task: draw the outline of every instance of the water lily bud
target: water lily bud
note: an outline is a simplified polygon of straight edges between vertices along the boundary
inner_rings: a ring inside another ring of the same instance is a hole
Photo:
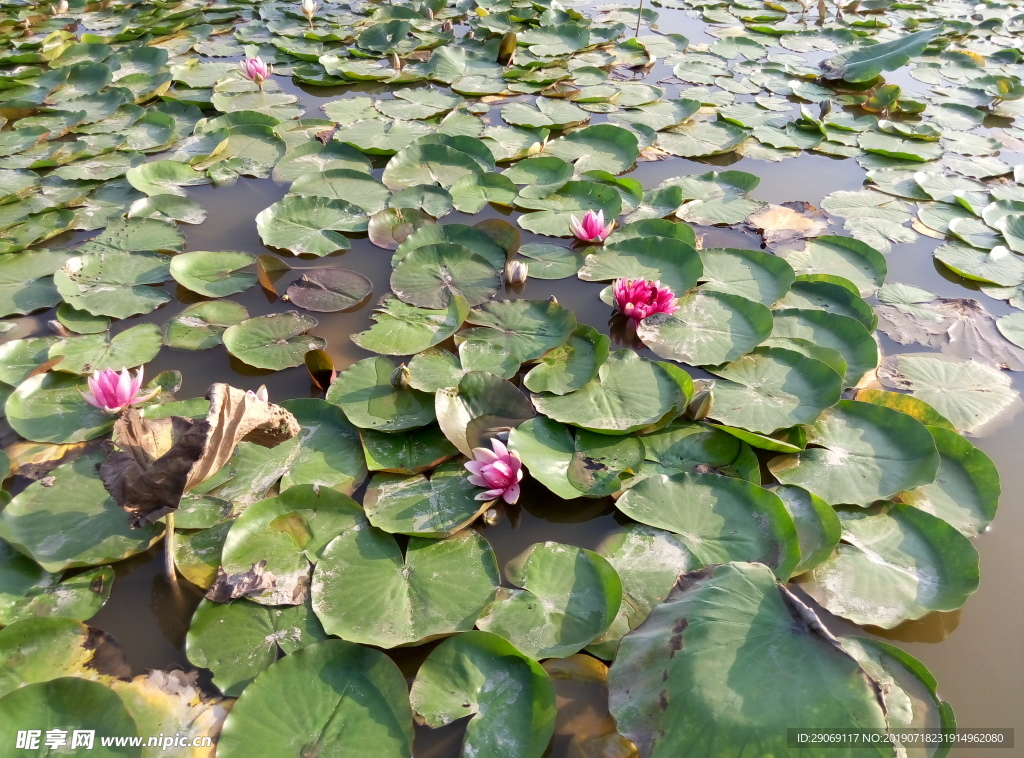
[[[397,53],[392,53],[390,59],[390,64],[393,69],[400,71],[402,68],[403,64],[400,58]]]
[[[701,390],[696,393],[684,412],[684,417],[690,420],[697,421],[701,421],[709,416],[713,408],[713,395],[711,390]]]
[[[528,274],[528,264],[519,260],[513,260],[506,263],[505,274],[507,282],[512,285],[520,285],[526,282]]]
[[[440,28],[441,32],[446,33],[452,33],[454,26],[451,20],[447,20],[442,23]]]
[[[404,389],[409,386],[410,376],[410,372],[405,363],[403,363],[393,371],[390,378],[390,382],[393,388],[398,389]]]
[[[55,8],[54,15],[62,15],[68,13],[69,9],[69,5],[67,0],[60,0]]]
[[[432,9],[428,8],[426,10],[427,17],[430,21],[434,19],[434,13]]]
[[[318,6],[317,0],[302,0],[301,5],[301,10],[304,16],[311,22]]]
[[[557,299],[556,296],[553,295],[549,296],[548,301],[553,304],[559,304]]]
[[[497,61],[500,65],[507,66],[511,65],[518,41],[517,36],[515,32],[506,32],[503,36],[500,42],[497,57]]]

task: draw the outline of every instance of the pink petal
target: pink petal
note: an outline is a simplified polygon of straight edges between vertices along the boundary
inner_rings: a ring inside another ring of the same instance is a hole
[[[501,494],[506,503],[512,504],[516,502],[520,495],[520,487],[518,484],[514,484],[505,489],[505,491]]]
[[[97,401],[93,394],[84,392],[78,389],[80,395],[86,402],[95,407],[102,409],[103,407],[101,403]]]
[[[482,487],[486,487],[490,486],[486,482],[482,477],[476,474],[473,474],[468,477],[468,482],[475,486]]]
[[[469,461],[464,464],[464,467],[471,473],[475,475],[479,474],[482,468],[485,464],[482,462],[473,460],[475,461]]]
[[[507,458],[509,455],[508,450],[504,443],[496,437],[491,439],[491,445],[494,452],[501,458]]]
[[[476,460],[486,464],[491,464],[499,459],[498,455],[486,448],[473,448],[472,451]]]

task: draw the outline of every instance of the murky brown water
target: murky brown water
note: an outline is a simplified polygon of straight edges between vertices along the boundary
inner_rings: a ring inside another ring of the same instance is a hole
[[[1002,477],[1003,499],[993,527],[975,541],[983,561],[981,587],[960,612],[933,615],[882,634],[922,660],[938,678],[940,695],[951,703],[962,727],[1018,728],[1018,739],[1024,741],[1024,555],[1019,539],[1024,533],[1024,511],[1018,501],[1024,489],[1024,466],[1020,465],[1024,428],[1011,422],[975,443],[996,461]],[[180,593],[173,592],[162,575],[162,545],[148,553],[114,565],[117,575],[111,600],[89,623],[114,635],[123,645],[135,672],[177,666],[192,669],[184,654],[184,640],[192,610],[202,594],[183,581]],[[540,486],[526,486],[515,522],[507,518],[485,530],[502,566],[535,542],[551,540],[592,548],[620,527],[610,500],[561,502]],[[261,244],[254,222],[255,215],[285,194],[286,187],[269,180],[242,179],[230,186],[189,188],[189,197],[207,207],[210,218],[200,226],[181,225],[188,238],[187,250],[240,250],[255,254],[271,252]],[[853,161],[806,154],[780,163],[727,159],[728,168],[754,173],[762,179],[752,196],[773,203],[804,199],[816,204],[831,191],[860,189],[865,172]],[[185,379],[179,397],[202,396],[213,379],[252,389],[266,382],[274,399],[313,395],[304,367],[277,372],[260,371],[236,362],[222,347],[195,353],[165,349],[146,369],[151,376],[164,369],[180,369]],[[316,334],[323,337],[339,371],[370,354],[349,341],[348,335],[368,327],[373,303],[388,290],[391,253],[355,238],[350,251],[323,259],[289,259],[296,266],[334,265],[359,271],[374,283],[374,297],[354,313],[318,314]],[[938,242],[922,236],[915,244],[895,246],[888,258],[889,280],[915,284],[943,296],[970,296],[971,283],[936,268],[931,253]],[[532,281],[510,297],[539,299],[554,295],[583,322],[607,332],[608,309],[596,296],[603,285],[575,280]],[[458,755],[463,723],[437,730],[417,730],[417,758],[445,758]],[[721,168],[704,162],[676,159],[642,164],[631,174],[649,188],[672,176]],[[115,333],[147,319],[161,325],[198,298],[171,283],[167,287],[176,300],[148,316],[114,323]],[[320,104],[351,94],[353,90],[298,88],[279,76],[282,87],[301,96],[309,118],[321,117]],[[700,22],[661,8],[661,30],[682,32],[693,42],[709,42]],[[254,316],[291,309],[287,301],[273,300],[257,287],[234,297]],[[759,247],[760,240],[737,230],[701,229],[707,246]],[[405,673],[411,676],[432,645],[392,652]],[[22,327],[6,337],[21,337],[43,331],[51,312],[23,319]],[[493,209],[471,218],[453,212],[442,223],[473,223],[487,216],[511,218]],[[902,347],[880,335],[884,354],[921,350],[916,346]],[[840,619],[827,619],[839,633],[865,633]],[[987,308],[996,314],[1010,311],[1008,305],[982,297]],[[279,289],[300,274],[296,270],[278,281]],[[566,754],[561,742],[548,753],[554,758]],[[1001,155],[1009,163],[1022,163],[1021,155]],[[1014,375],[1016,389],[1024,391],[1024,376]],[[978,751],[959,749],[954,754],[967,757]],[[652,81],[669,74],[654,71]]]

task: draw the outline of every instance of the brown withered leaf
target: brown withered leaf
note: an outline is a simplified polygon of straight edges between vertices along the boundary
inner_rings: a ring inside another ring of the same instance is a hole
[[[267,560],[262,560],[252,566],[248,572],[236,574],[227,574],[222,567],[218,567],[216,579],[204,597],[214,602],[223,603],[251,594],[273,589],[277,581],[273,574],[265,571]]]
[[[999,368],[1014,371],[1024,371],[1024,350],[1005,339],[996,326],[996,320],[977,300],[965,298],[951,298],[935,297],[926,291],[908,288],[898,285],[889,285],[879,293],[880,304],[874,307],[879,319],[879,330],[901,345],[916,343],[940,349],[944,353],[989,364]]]
[[[174,416],[160,419],[147,419],[134,408],[121,416],[114,426],[116,445],[108,444],[107,460],[99,467],[107,491],[130,514],[133,527],[151,523],[176,509],[185,493],[217,472],[230,458],[239,442],[245,441],[272,448],[298,434],[301,427],[291,414],[279,406],[261,401],[228,384],[214,384],[207,394],[211,406],[206,418],[200,420]]]
[[[795,201],[776,205],[770,204],[749,215],[745,221],[748,226],[761,233],[766,245],[773,247],[794,243],[801,240],[819,236],[829,224],[828,218],[821,210],[809,203],[802,201]]]

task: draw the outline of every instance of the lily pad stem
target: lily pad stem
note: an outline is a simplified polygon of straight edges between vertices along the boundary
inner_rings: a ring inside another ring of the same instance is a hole
[[[165,518],[165,570],[169,581],[176,586],[177,583],[177,575],[174,554],[174,512],[167,514]]]

